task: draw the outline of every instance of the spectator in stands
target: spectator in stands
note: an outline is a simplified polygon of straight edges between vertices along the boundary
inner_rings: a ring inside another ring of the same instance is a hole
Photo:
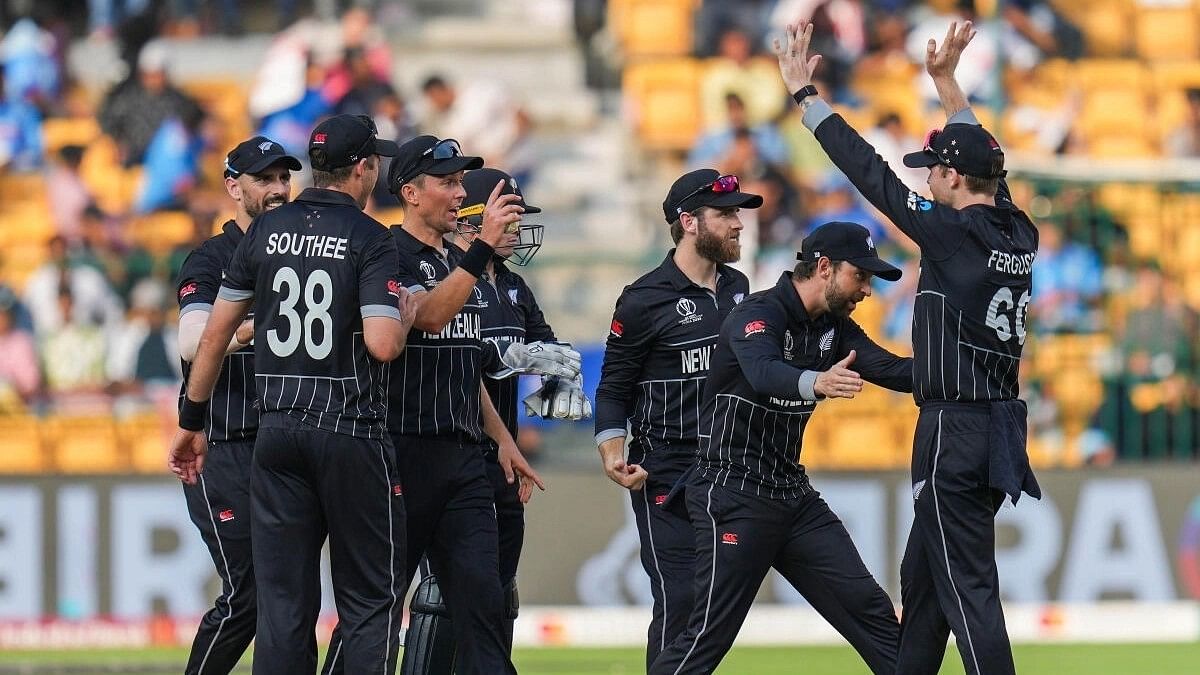
[[[339,101],[355,86],[354,68],[365,65],[372,79],[379,82],[391,82],[392,62],[390,48],[382,33],[374,23],[369,12],[364,7],[354,7],[343,13],[340,25],[340,44],[334,39],[332,59],[325,62],[328,67],[322,94],[327,101]],[[309,46],[314,50],[330,48],[328,38],[320,38]],[[346,57],[351,52],[363,60],[363,64],[352,65]]]
[[[811,211],[812,216],[806,225],[804,232],[808,233],[825,222],[840,221],[857,223],[865,227],[870,233],[876,247],[883,247],[890,239],[888,232],[872,211],[865,206],[853,184],[839,171],[835,170],[828,173],[817,187],[815,209]]]
[[[865,9],[861,0],[781,0],[773,10],[770,21],[773,30],[782,31],[788,23],[799,21],[813,24],[812,49],[823,56],[820,68],[835,102],[849,102],[853,99],[848,90],[851,74],[867,50],[868,38]]]
[[[406,103],[393,88],[388,94],[376,100],[371,115],[378,129],[377,137],[393,139],[400,145],[417,135],[416,127],[410,115]],[[401,206],[398,197],[389,191],[387,181],[388,172],[392,158],[380,156],[379,178],[372,193],[372,199],[376,208],[395,208]]]
[[[46,391],[55,410],[61,413],[98,413],[107,409],[110,403],[107,388],[108,382],[105,371],[107,348],[105,332],[82,312],[69,284],[63,284],[56,290],[54,302],[58,315],[69,318],[64,322],[44,332],[40,338],[42,353],[42,367],[45,377]]]
[[[996,88],[992,77],[999,63],[1000,50],[995,27],[975,19],[972,0],[928,0],[924,5],[913,12],[912,28],[909,33],[906,50],[914,64],[925,64],[927,42],[930,38],[944,36],[953,22],[962,25],[964,21],[973,20],[977,28],[977,33],[969,48],[963,51],[956,72],[957,79],[964,92],[972,101],[986,100],[995,94]],[[931,104],[936,104],[939,100],[931,78],[921,78],[919,86],[923,96]]]
[[[913,77],[915,68],[908,57],[906,46],[908,23],[902,14],[877,12],[872,19],[868,41],[868,51],[855,66],[855,77],[876,82],[902,82]]]
[[[143,407],[147,402],[159,407],[173,405],[177,398],[182,374],[177,356],[177,337],[173,322],[166,322],[165,304],[168,296],[167,289],[161,281],[147,278],[140,281],[131,292],[130,305],[126,321],[112,339],[107,362],[107,374],[118,397],[118,412],[125,412],[124,407]]]
[[[1061,57],[1074,60],[1084,56],[1084,41],[1082,32],[1053,7],[1051,3],[1044,0],[1008,0],[1002,4],[1003,18],[1013,35],[1009,38],[1028,42],[1039,51],[1043,57]]]
[[[334,108],[334,114],[373,115],[377,103],[383,98],[396,94],[388,79],[382,79],[373,71],[365,53],[361,47],[352,47],[345,50],[344,59],[345,66],[349,73],[351,85],[350,89],[343,95]]]
[[[82,239],[82,221],[85,211],[93,202],[93,198],[80,173],[80,168],[85,148],[78,145],[66,145],[59,149],[56,160],[47,177],[46,186],[47,194],[54,195],[49,204],[56,231],[72,245],[78,244]]]
[[[204,112],[196,101],[170,83],[168,76],[169,54],[167,45],[160,41],[153,41],[144,46],[138,56],[137,72],[108,93],[100,108],[99,119],[102,130],[116,141],[123,166],[129,167],[140,165],[146,160],[146,152],[166,121],[174,119],[190,133],[198,133],[204,118]]]
[[[1200,157],[1200,88],[1188,88],[1185,95],[1187,103],[1186,116],[1184,122],[1170,132],[1164,142],[1164,151],[1167,156],[1189,158]]]
[[[16,296],[8,287],[0,287],[0,411],[20,410],[33,403],[40,390],[40,374],[33,336],[25,329],[18,327],[16,313],[20,306]]]
[[[798,106],[791,106],[791,111],[778,127],[787,145],[791,174],[799,186],[805,189],[812,189],[821,182],[827,173],[837,169],[812,134],[802,124],[802,109]],[[819,78],[814,77],[813,84],[825,92],[827,84]]]
[[[35,270],[26,283],[24,301],[31,313],[36,334],[40,336],[49,334],[70,322],[81,325],[98,324],[110,328],[117,326],[123,317],[122,305],[104,275],[91,266],[81,264],[70,256],[66,240],[61,237],[53,237],[48,243],[48,261]],[[75,316],[64,315],[61,310],[65,305],[70,307]],[[65,286],[70,292],[65,304],[61,291]]]
[[[99,39],[109,40],[114,36],[115,26],[125,19],[139,14],[145,11],[150,3],[150,0],[88,0],[89,18],[89,26],[93,36]]]
[[[41,124],[41,115],[37,108],[26,100],[0,99],[0,173],[5,171],[24,172],[35,171],[41,167],[43,155]],[[0,71],[0,89],[5,83],[2,71]]]
[[[754,57],[750,35],[742,29],[735,27],[726,30],[720,35],[717,58],[705,71],[700,84],[701,110],[705,129],[717,129],[728,125],[726,95],[736,93],[744,103],[747,125],[755,126],[772,121],[782,113],[788,94],[779,80],[777,67],[772,60]]]
[[[1103,292],[1103,266],[1098,254],[1088,247],[1066,239],[1059,224],[1050,219],[1039,222],[1039,250],[1033,269],[1033,300],[1030,305],[1032,329],[1040,333],[1072,333],[1091,332],[1102,328],[1098,304]]]
[[[920,140],[906,131],[901,118],[897,113],[889,111],[882,114],[874,127],[865,133],[864,137],[876,150],[908,188],[923,194],[928,194],[927,178],[929,171],[922,169],[915,169],[904,166],[902,161],[903,155],[912,148],[920,146]]]
[[[442,138],[457,139],[466,152],[483,157],[487,165],[503,169],[517,180],[518,184],[526,184],[533,170],[535,158],[531,140],[532,120],[520,104],[513,99],[500,82],[476,80],[458,87],[438,75],[431,75],[421,86],[427,108],[421,124],[422,131]]]
[[[62,81],[60,65],[56,57],[58,50],[57,38],[42,27],[40,15],[23,17],[14,23],[0,44],[0,59],[3,63],[4,77],[4,98],[10,101],[24,101],[44,110],[58,98]]]
[[[726,0],[704,0],[697,11],[696,20],[695,50],[697,56],[710,57],[719,52],[718,44],[723,33],[731,27],[735,27],[745,35],[753,49],[759,50],[766,45],[766,36],[769,25],[768,18],[776,0],[740,0],[733,2]]]
[[[701,134],[689,154],[688,165],[695,167],[713,166],[727,153],[734,140],[735,134],[743,130],[748,132],[760,155],[771,164],[782,166],[787,164],[787,145],[775,127],[769,123],[753,125],[749,121],[744,101],[738,94],[731,92],[725,95],[727,126]]]

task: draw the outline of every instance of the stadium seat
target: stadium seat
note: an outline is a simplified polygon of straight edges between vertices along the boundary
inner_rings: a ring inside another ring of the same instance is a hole
[[[127,212],[132,204],[134,196],[140,180],[141,168],[135,167],[126,169],[120,164],[118,150],[114,141],[106,136],[102,136],[86,148],[80,168],[81,176],[101,209],[110,214],[122,214]]]
[[[134,471],[145,473],[163,473],[166,469],[167,448],[170,438],[159,415],[152,413],[134,415],[119,422],[117,429],[119,442],[130,454],[130,464]]]
[[[51,118],[44,121],[42,125],[43,142],[47,156],[54,156],[60,148],[69,145],[74,145],[86,147],[100,136],[101,132],[98,121],[94,118]]]
[[[28,415],[5,415],[0,418],[0,473],[9,474],[17,473],[24,474],[32,474],[40,472],[44,467],[44,459],[36,418]]]
[[[684,56],[692,52],[693,44],[693,14],[698,2],[694,0],[614,0],[609,3],[609,26],[613,27],[626,58],[631,61],[642,60],[653,57],[671,57]]]
[[[623,73],[623,92],[629,104],[629,112],[642,144],[652,150],[684,150],[691,147],[701,127],[698,91],[701,65],[693,59],[674,59],[665,61],[630,65]]]
[[[132,219],[128,225],[131,238],[136,243],[153,252],[166,252],[177,246],[185,244],[192,240],[195,230],[195,225],[191,214],[179,211],[159,211]]]
[[[1185,5],[1161,6],[1139,7],[1136,12],[1134,20],[1134,41],[1137,55],[1143,59],[1184,61],[1196,59],[1198,55],[1197,44],[1199,38],[1196,13],[1191,6]]]
[[[1159,156],[1160,152],[1156,144],[1135,132],[1131,129],[1124,135],[1117,135],[1111,132],[1098,135],[1096,137],[1088,136],[1087,145],[1087,152],[1090,157],[1099,158],[1142,158]]]
[[[401,207],[390,207],[392,208],[378,209],[370,214],[377,220],[385,225],[403,224],[404,212]]]
[[[1150,79],[1149,70],[1140,62],[1130,59],[1084,59],[1077,62],[1074,69],[1074,82],[1086,90],[1144,88]]]
[[[45,446],[52,449],[53,468],[63,473],[101,473],[126,471],[128,467],[124,454],[119,446],[114,422],[110,416],[57,416],[46,418],[42,424],[42,438]]]
[[[871,470],[895,468],[904,465],[912,439],[904,439],[896,416],[887,414],[864,415],[860,414],[843,414],[837,416],[836,424],[831,428],[828,444],[828,462],[830,467],[848,470]]]
[[[1122,56],[1128,52],[1130,43],[1130,24],[1132,20],[1134,0],[1071,0],[1055,3],[1071,22],[1078,26],[1084,34],[1088,53],[1095,56]]]

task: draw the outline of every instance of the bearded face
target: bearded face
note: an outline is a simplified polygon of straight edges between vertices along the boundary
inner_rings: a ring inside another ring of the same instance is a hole
[[[742,226],[737,208],[718,211],[704,207],[696,212],[697,227],[696,249],[700,256],[715,263],[724,264],[739,261],[741,252],[740,237]]]

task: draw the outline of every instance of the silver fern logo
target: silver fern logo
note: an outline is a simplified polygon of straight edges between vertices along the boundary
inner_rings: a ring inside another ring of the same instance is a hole
[[[790,330],[785,330],[784,337],[783,353],[785,359],[789,360],[793,358],[794,350],[794,341],[793,336]]]
[[[820,351],[823,353],[830,350],[832,347],[835,333],[835,329],[831,329],[824,333],[820,339],[819,344]]]

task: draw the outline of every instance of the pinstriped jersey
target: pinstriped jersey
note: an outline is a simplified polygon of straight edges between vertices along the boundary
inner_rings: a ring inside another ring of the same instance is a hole
[[[253,348],[248,346],[226,356],[209,402],[205,423],[206,438],[212,442],[246,439],[254,437],[257,431],[259,416],[253,364]],[[221,284],[222,276],[244,234],[235,222],[231,220],[224,225],[222,233],[207,240],[189,254],[181,269],[177,285],[177,296],[181,316],[193,311],[211,311]],[[184,380],[180,394],[180,403],[186,391],[186,385],[191,366],[190,362],[182,361]]]
[[[255,330],[254,350],[257,391],[263,412],[283,412],[297,420],[324,430],[364,438],[382,438],[387,405],[383,365],[368,354],[363,335],[363,318],[378,316],[399,319],[396,250],[384,226],[362,212],[349,194],[309,187],[293,201],[256,217],[235,253],[218,296],[235,302],[254,298]]]
[[[598,437],[630,425],[634,438],[658,442],[692,444],[697,440],[702,391],[722,320],[749,292],[747,277],[731,267],[719,264],[716,293],[689,280],[674,262],[675,250],[670,250],[661,265],[625,288],[617,302],[608,338],[596,399],[595,428]]]
[[[481,318],[481,338],[499,350],[514,342],[556,341],[553,331],[546,321],[532,291],[521,276],[507,267],[498,257],[493,264],[494,275],[484,271],[476,285]],[[518,374],[501,378],[483,377],[483,384],[509,433],[515,438],[518,431],[517,421],[520,402],[518,392]],[[448,249],[448,257],[452,266],[457,266],[465,252],[453,244]]]
[[[482,292],[477,285],[458,313],[437,333],[430,333],[414,327],[409,333],[406,349],[389,367],[389,400],[388,430],[394,434],[427,436],[462,434],[477,442],[483,439],[480,402],[481,370],[485,357],[481,331],[481,312]],[[432,290],[451,273],[453,265],[442,250],[426,245],[399,226],[391,226],[391,232],[399,253],[399,282],[414,293]]]
[[[803,497],[811,488],[800,458],[804,429],[818,402],[801,394],[800,378],[807,371],[825,371],[855,349],[856,359],[850,367],[868,381],[899,391],[912,391],[912,359],[896,356],[872,342],[852,319],[836,317],[828,313],[812,318],[802,303],[788,271],[773,288],[753,294],[731,312],[722,325],[705,390],[698,468],[700,475],[718,485],[774,499]]]
[[[1038,231],[1028,216],[1014,205],[1003,178],[993,204],[980,204],[957,209],[930,201],[907,188],[876,153],[838,114],[821,121],[814,133],[831,158],[870,202],[882,211],[921,248],[921,269],[912,327],[914,354],[914,397],[918,404],[928,401],[984,401],[1014,399],[1018,396],[1018,369],[1026,334],[1026,316],[1032,290],[1032,268],[1038,248]],[[950,122],[977,122],[969,110],[956,115]]]

